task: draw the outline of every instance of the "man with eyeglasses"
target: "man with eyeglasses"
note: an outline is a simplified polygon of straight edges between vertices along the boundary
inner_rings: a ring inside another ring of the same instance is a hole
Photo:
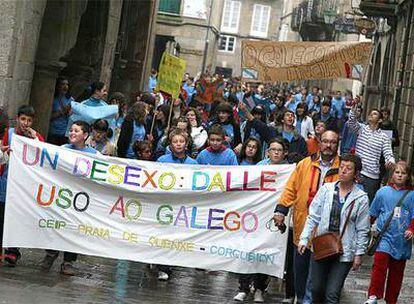
[[[293,207],[293,227],[294,235],[293,244],[297,246],[308,215],[309,207],[319,188],[326,182],[334,182],[338,180],[339,157],[337,155],[339,136],[335,131],[326,131],[322,134],[319,146],[319,152],[308,157],[299,162],[296,168],[290,177],[276,207],[274,216],[273,218],[276,226],[283,226],[285,218],[289,211],[289,208]],[[308,247],[302,255],[294,247],[294,274],[297,303],[311,303],[310,283],[308,279],[311,252]]]

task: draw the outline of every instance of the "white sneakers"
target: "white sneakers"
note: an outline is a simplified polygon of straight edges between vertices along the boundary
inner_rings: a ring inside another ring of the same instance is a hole
[[[262,303],[264,302],[263,293],[262,291],[257,289],[254,293],[254,302],[257,303]],[[235,301],[242,302],[247,298],[247,293],[245,292],[238,292],[238,294],[233,298]]]
[[[378,303],[377,298],[376,296],[370,296],[368,300],[365,302],[363,303],[366,304],[376,304]]]
[[[243,302],[246,299],[247,295],[245,292],[238,292],[238,294],[232,299],[239,302]]]
[[[162,271],[158,271],[158,280],[163,281],[167,281],[169,279],[169,275],[166,273]]]
[[[257,289],[254,294],[254,302],[257,303],[263,303],[264,301],[263,296],[263,292],[261,290]]]

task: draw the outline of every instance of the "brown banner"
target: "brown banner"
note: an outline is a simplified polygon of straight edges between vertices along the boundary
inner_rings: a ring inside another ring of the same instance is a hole
[[[242,43],[242,76],[244,80],[267,82],[302,80],[346,78],[351,79],[361,79],[362,69],[369,61],[372,47],[372,43],[368,42],[284,42],[254,41],[244,40]]]

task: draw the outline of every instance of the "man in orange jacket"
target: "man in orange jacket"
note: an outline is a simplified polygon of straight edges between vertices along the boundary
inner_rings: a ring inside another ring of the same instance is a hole
[[[294,236],[293,240],[294,244],[294,280],[297,299],[297,303],[303,303],[304,298],[307,287],[307,282],[309,271],[309,265],[311,252],[308,248],[303,255],[299,254],[296,248],[299,242],[299,237],[304,227],[308,214],[309,207],[320,186],[327,182],[334,182],[338,180],[339,157],[337,154],[338,149],[339,135],[333,131],[326,131],[322,134],[319,146],[319,153],[315,154],[304,159],[298,163],[296,168],[290,177],[275,209],[274,220],[276,226],[280,226],[284,224],[285,216],[289,213],[289,208],[293,206],[293,228]]]

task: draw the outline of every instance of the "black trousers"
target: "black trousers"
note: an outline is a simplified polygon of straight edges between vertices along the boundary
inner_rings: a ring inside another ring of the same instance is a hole
[[[253,281],[254,288],[263,291],[267,288],[268,275],[264,274],[240,274],[239,277],[239,289],[241,292],[245,292],[248,294],[250,290],[250,285]]]
[[[2,245],[3,239],[4,224],[5,212],[5,202],[0,202],[0,251],[2,247],[3,249],[3,243]],[[16,255],[17,258],[20,258],[21,254],[18,248],[5,248],[5,255],[11,255],[9,254]]]
[[[75,262],[77,259],[78,254],[77,253],[67,252],[63,252],[64,258],[64,262]],[[47,254],[55,257],[56,259],[60,251],[55,250],[46,250]]]
[[[295,296],[294,272],[293,262],[294,252],[293,233],[293,228],[289,228],[289,232],[288,239],[286,256],[285,265],[285,298],[294,298]]]

